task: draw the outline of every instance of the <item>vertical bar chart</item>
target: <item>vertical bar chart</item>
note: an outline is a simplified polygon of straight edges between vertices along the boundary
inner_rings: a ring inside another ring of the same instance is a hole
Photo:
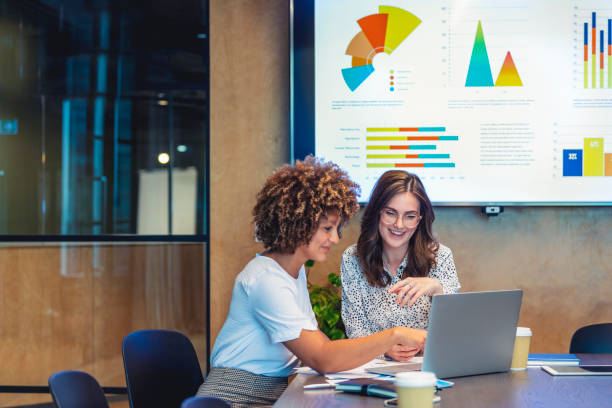
[[[590,89],[595,89],[612,88],[612,19],[604,20],[604,25],[600,19],[600,29],[598,34],[597,13],[593,11],[591,14],[591,27],[589,31],[589,22],[584,22],[584,55],[583,59],[584,71],[584,88],[588,89],[590,84]],[[607,50],[607,67],[606,64],[606,48]],[[591,77],[589,82],[589,71]],[[599,52],[599,58],[596,56]],[[589,69],[589,62],[591,66]]]
[[[563,157],[563,177],[596,176],[612,176],[612,153],[608,153],[604,152],[604,137],[583,138],[583,149],[563,149],[562,153]]]

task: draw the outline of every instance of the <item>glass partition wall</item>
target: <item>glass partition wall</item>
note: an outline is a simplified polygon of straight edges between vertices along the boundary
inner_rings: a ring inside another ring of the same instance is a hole
[[[0,235],[90,235],[113,234],[164,235],[205,235],[205,190],[208,68],[206,7],[203,1],[158,1],[0,0],[0,180]]]
[[[207,314],[208,46],[208,2],[204,0],[129,0],[0,0],[0,302],[0,359],[5,363],[0,378],[0,391],[6,386],[45,386],[49,375],[63,369],[80,369],[93,374],[104,387],[124,387],[121,341],[131,331],[152,328],[176,329],[188,335],[196,347],[202,368],[206,370]],[[0,406],[13,406],[50,401],[50,396],[0,393]]]

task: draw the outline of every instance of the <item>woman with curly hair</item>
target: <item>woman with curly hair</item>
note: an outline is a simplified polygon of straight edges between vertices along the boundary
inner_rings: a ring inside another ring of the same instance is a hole
[[[342,294],[342,318],[349,338],[366,336],[392,327],[399,326],[427,329],[432,296],[437,294],[458,293],[460,286],[450,249],[436,241],[433,235],[432,226],[435,217],[431,203],[418,176],[401,170],[392,170],[384,173],[376,183],[362,218],[360,235],[357,244],[346,249],[343,255],[341,266]],[[409,344],[396,344],[384,354],[394,360],[407,361],[420,350]]]
[[[250,261],[236,278],[228,316],[216,340],[211,357],[211,371],[199,390],[198,395],[216,396],[230,402],[233,407],[272,404],[287,386],[287,378],[300,361],[321,373],[334,372],[355,368],[382,354],[397,344],[406,344],[416,348],[423,348],[426,331],[401,327],[393,328],[359,339],[330,341],[319,329],[309,299],[304,264],[307,260],[324,261],[330,248],[338,242],[341,226],[359,210],[356,198],[358,188],[338,166],[308,156],[304,161],[282,167],[269,177],[259,194],[253,211],[256,237],[264,244],[266,250]]]

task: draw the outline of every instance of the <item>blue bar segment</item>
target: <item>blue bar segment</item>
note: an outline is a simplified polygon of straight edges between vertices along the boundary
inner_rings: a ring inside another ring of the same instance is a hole
[[[583,149],[563,149],[563,177],[583,176]]]
[[[584,23],[584,45],[587,46],[588,44],[588,23]]]
[[[434,150],[436,149],[436,145],[410,145],[407,147],[411,150]]]
[[[439,136],[439,140],[458,140],[458,136]]]
[[[608,45],[612,45],[612,19],[608,19]]]
[[[450,158],[450,154],[418,154],[418,158],[429,159],[446,159]]]
[[[424,163],[424,167],[440,167],[449,168],[453,168],[455,167],[455,163]]]
[[[419,127],[418,130],[420,132],[442,132],[446,131],[446,128],[444,127]]]
[[[604,51],[604,31],[602,30],[600,30],[600,53],[603,53]]]
[[[592,28],[596,28],[596,12],[592,12]]]

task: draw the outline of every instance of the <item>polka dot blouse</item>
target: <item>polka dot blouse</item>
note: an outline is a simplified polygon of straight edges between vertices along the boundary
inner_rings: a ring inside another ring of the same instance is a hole
[[[431,296],[421,296],[414,305],[401,307],[395,303],[396,294],[387,292],[390,287],[401,280],[400,276],[407,263],[406,257],[399,267],[398,275],[393,277],[385,267],[384,269],[391,277],[391,283],[384,287],[370,286],[362,271],[358,258],[356,243],[345,250],[342,258],[341,269],[342,291],[342,316],[346,329],[346,333],[349,338],[366,336],[390,328],[400,326],[422,329],[427,329],[431,303]],[[451,250],[447,247],[440,244],[436,257],[436,266],[429,271],[429,277],[436,279],[441,283],[444,294],[457,293],[460,288]]]

